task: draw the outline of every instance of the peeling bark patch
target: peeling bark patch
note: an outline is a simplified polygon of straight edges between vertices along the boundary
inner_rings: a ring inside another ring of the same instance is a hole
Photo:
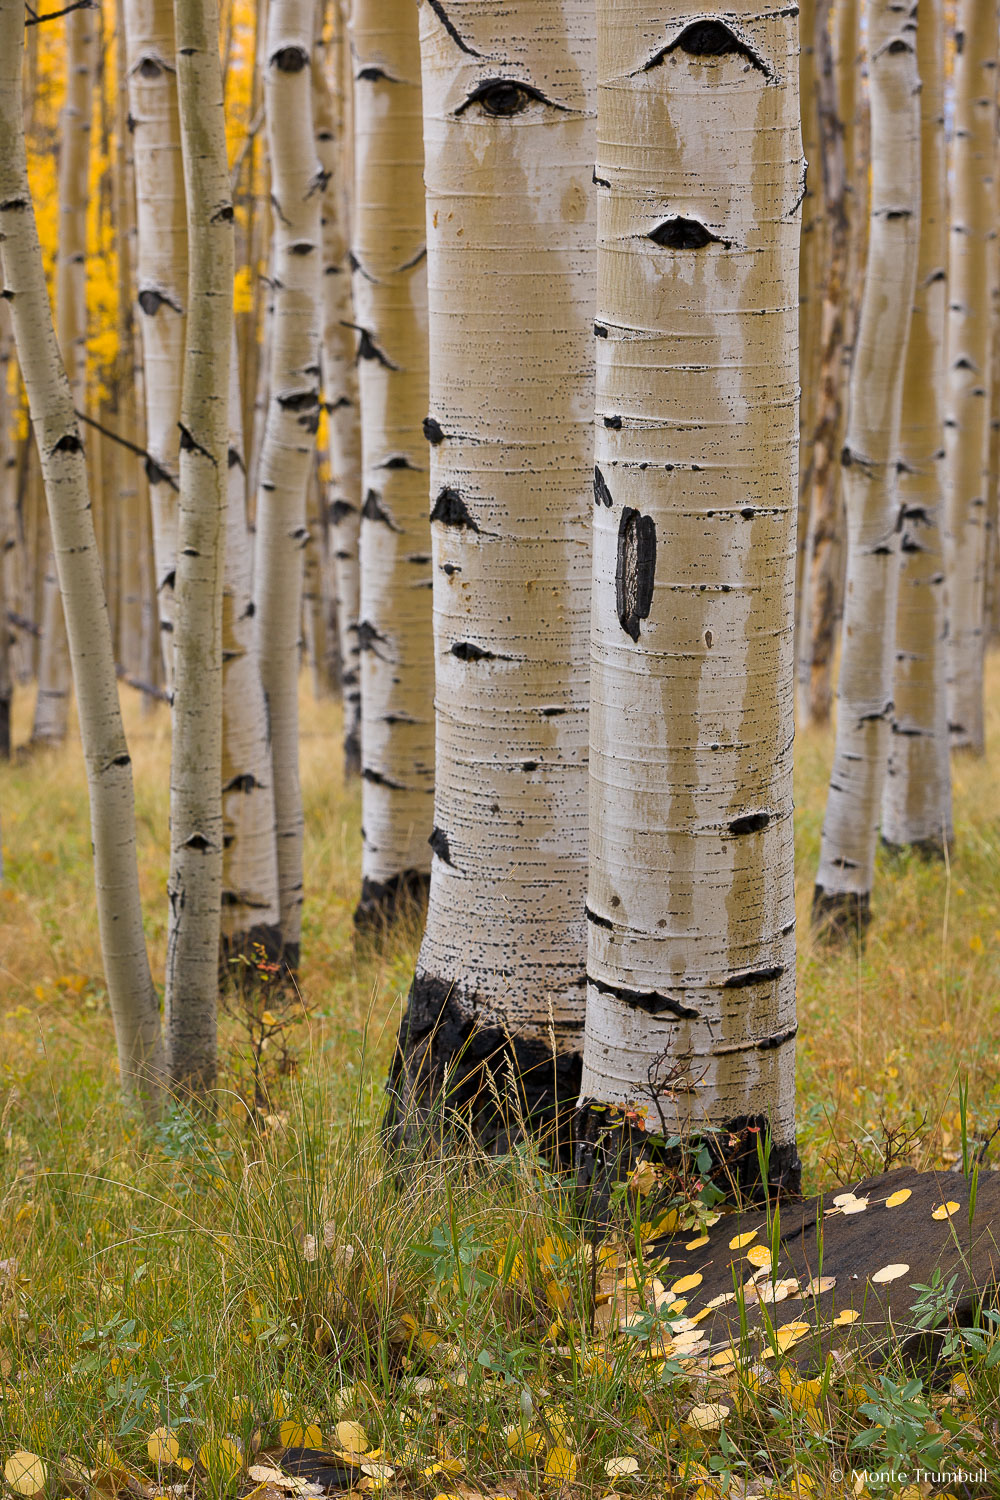
[[[599,467],[595,467],[594,474],[594,489],[595,503],[602,503],[609,508],[613,505],[613,499],[607,484]]]
[[[496,656],[497,654],[467,641],[455,642],[450,649],[450,653],[458,659],[464,661],[497,660],[506,660],[510,658]]]
[[[723,988],[730,989],[745,988],[759,984],[773,982],[780,978],[784,972],[784,966],[780,965],[757,970],[744,972],[730,976],[724,983]]]
[[[595,323],[593,329],[595,337],[607,339],[609,335],[608,327],[598,323]]]
[[[609,984],[588,975],[587,979],[589,984],[600,993],[609,995],[634,1009],[638,1009],[653,1016],[668,1013],[672,1014],[682,1019],[699,1019],[699,1012],[669,996],[650,991],[641,991]]]
[[[622,419],[620,415],[603,416],[603,424],[607,429],[618,430],[622,429]]]
[[[449,842],[447,836],[443,830],[435,825],[428,839],[428,843],[433,852],[444,862],[454,867],[450,852]]]
[[[427,416],[423,421],[422,426],[424,438],[434,446],[444,441],[445,434],[439,422],[431,416]]]
[[[643,71],[648,71],[664,62],[666,57],[676,51],[680,51],[693,58],[718,58],[726,56],[739,56],[744,58],[770,81],[775,77],[774,72],[754,49],[720,19],[707,19],[692,22],[684,28],[676,39],[666,47],[657,52],[644,66]]]
[[[370,783],[394,790],[404,790],[403,785],[390,779],[383,774],[369,767],[365,767],[362,771],[362,778]]]
[[[400,528],[396,526],[387,512],[382,506],[380,493],[373,489],[368,489],[361,511],[361,519],[384,523],[391,531],[398,532]]]
[[[699,220],[676,216],[664,221],[648,233],[647,237],[661,247],[679,250],[690,250],[701,249],[711,243],[719,243],[725,245],[729,243],[713,233]]]
[[[770,821],[770,814],[766,812],[760,812],[739,817],[729,824],[729,832],[735,835],[743,835],[762,831]]]
[[[624,507],[619,527],[616,578],[616,597],[618,618],[623,629],[634,641],[638,641],[640,622],[648,617],[653,597],[656,557],[656,525],[651,516],[643,516],[633,507]]]
[[[470,513],[459,491],[451,487],[444,487],[439,493],[430,514],[430,522],[439,521],[444,525],[462,527],[480,533],[480,528]]]
[[[614,927],[613,921],[597,914],[587,905],[585,908],[585,914],[588,921],[595,925],[612,931]]]

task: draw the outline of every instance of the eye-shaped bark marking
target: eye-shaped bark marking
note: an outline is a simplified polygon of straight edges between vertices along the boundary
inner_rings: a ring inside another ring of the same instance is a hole
[[[479,534],[480,528],[470,513],[462,496],[455,488],[445,487],[439,493],[430,514],[431,522],[437,521],[445,525],[466,528]]]
[[[484,114],[494,118],[510,118],[527,110],[532,102],[540,102],[556,110],[567,112],[567,107],[550,99],[534,86],[517,79],[501,78],[483,80],[454,112],[456,117],[460,116],[474,104],[478,104]]]
[[[622,628],[636,642],[639,637],[640,622],[649,616],[653,595],[656,558],[656,529],[653,517],[641,515],[634,507],[624,507],[619,527],[616,577],[617,613]]]
[[[594,474],[594,489],[595,503],[601,503],[610,508],[613,504],[613,499],[607,484],[599,467],[595,467]]]
[[[269,60],[270,64],[283,73],[292,74],[299,72],[307,66],[309,61],[309,54],[302,46],[292,45],[280,49],[273,54]]]
[[[356,81],[367,81],[376,82],[380,81],[397,82],[384,69],[376,65],[371,65],[361,68],[356,75]]]
[[[374,488],[370,488],[367,492],[361,511],[361,518],[365,520],[380,522],[388,526],[390,530],[398,533],[400,529],[394,522],[382,504],[382,497]]]
[[[735,55],[745,58],[753,68],[763,73],[769,81],[775,79],[774,71],[746,39],[739,36],[724,22],[716,17],[690,22],[671,43],[657,52],[644,66],[643,71],[648,71],[664,62],[667,56],[679,50],[694,58],[718,58]]]
[[[690,250],[701,249],[711,243],[730,244],[711,232],[701,221],[684,217],[678,216],[663,221],[646,236],[661,247],[679,250]]]

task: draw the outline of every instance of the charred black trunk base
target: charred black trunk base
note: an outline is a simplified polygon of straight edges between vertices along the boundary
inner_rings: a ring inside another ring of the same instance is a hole
[[[384,882],[364,878],[360,898],[353,919],[355,928],[362,934],[380,935],[400,917],[419,912],[425,907],[429,888],[429,871],[406,870]]]
[[[10,760],[12,747],[11,734],[11,699],[7,697],[0,697],[0,761]]]
[[[448,1152],[470,1134],[479,1148],[491,1155],[504,1156],[525,1140],[532,1140],[550,1164],[568,1167],[572,1161],[571,1124],[579,1092],[582,1062],[579,1052],[554,1053],[549,1043],[519,1036],[500,1027],[476,1024],[477,999],[433,976],[418,973],[414,978],[387,1086],[388,1102],[383,1124],[383,1140],[391,1153],[425,1152],[429,1147]]]
[[[254,984],[265,978],[269,980],[275,978],[275,973],[284,978],[294,978],[299,968],[299,944],[283,944],[280,929],[272,924],[257,924],[243,932],[232,937],[224,935],[220,938],[220,981],[234,985],[238,988]]]
[[[831,944],[851,940],[860,940],[864,938],[871,920],[870,893],[827,892],[818,884],[814,889],[811,919],[811,925],[814,936]]]
[[[580,1104],[574,1122],[577,1207],[583,1218],[600,1226],[608,1222],[614,1190],[628,1179],[640,1162],[649,1161],[664,1170],[664,1193],[659,1204],[655,1193],[643,1199],[643,1218],[666,1206],[679,1184],[691,1180],[693,1150],[707,1148],[713,1160],[707,1176],[730,1202],[763,1202],[767,1198],[795,1199],[800,1195],[801,1165],[794,1141],[779,1146],[772,1142],[767,1157],[767,1184],[762,1181],[758,1141],[764,1142],[769,1126],[764,1116],[736,1118],[717,1131],[705,1134],[685,1147],[667,1148],[662,1139],[640,1128],[620,1109],[588,1099]]]
[[[944,861],[947,847],[943,839],[935,837],[919,840],[906,844],[899,844],[882,837],[881,846],[891,858],[900,858],[909,853],[928,863]]]

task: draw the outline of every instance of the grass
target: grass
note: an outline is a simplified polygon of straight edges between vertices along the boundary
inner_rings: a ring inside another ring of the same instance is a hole
[[[0,1463],[22,1448],[44,1460],[48,1500],[184,1483],[196,1495],[237,1496],[253,1487],[237,1460],[295,1437],[381,1452],[353,1469],[359,1485],[391,1495],[665,1495],[852,1493],[852,1470],[1000,1469],[998,1380],[989,1339],[956,1343],[958,1382],[932,1391],[892,1364],[879,1376],[829,1369],[820,1382],[729,1373],[704,1386],[640,1335],[603,1339],[593,1291],[637,1298],[657,1270],[643,1259],[641,1231],[609,1244],[596,1270],[559,1185],[528,1152],[508,1161],[413,1162],[398,1181],[377,1151],[381,1084],[419,941],[416,929],[397,931],[382,949],[353,943],[351,918],[358,887],[359,795],[339,778],[337,706],[303,699],[303,780],[307,825],[302,991],[308,1013],[297,1027],[298,1073],[276,1085],[268,1129],[248,1131],[239,1029],[227,1021],[223,1105],[211,1129],[177,1109],[150,1130],[120,1106],[108,1060],[112,1044],[93,911],[85,786],[76,747],[0,771],[5,878],[0,910]],[[966,1140],[984,1141],[1000,1117],[999,786],[992,762],[956,761],[956,848],[949,868],[903,859],[879,868],[875,920],[862,953],[813,947],[807,921],[831,748],[829,735],[808,732],[798,740],[799,998],[799,1136],[808,1190],[880,1169],[888,1153],[919,1166],[953,1166],[963,1149],[959,1086],[968,1088]],[[169,722],[131,699],[125,705],[136,773],[141,873],[153,970],[163,972]],[[148,1437],[163,1426],[175,1433],[182,1467]],[[24,692],[15,703],[15,733],[26,740],[32,703]],[[906,1488],[898,1477],[859,1492],[878,1494]]]

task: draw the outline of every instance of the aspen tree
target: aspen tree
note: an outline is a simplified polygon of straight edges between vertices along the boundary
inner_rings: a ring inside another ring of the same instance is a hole
[[[93,14],[88,8],[72,11],[65,19],[66,96],[60,117],[59,186],[59,239],[56,261],[56,301],[57,335],[76,407],[86,403],[86,252],[91,122],[94,98],[96,41]],[[61,744],[66,738],[71,689],[67,638],[56,568],[50,550],[45,572],[38,691],[31,742],[44,745]]]
[[[136,264],[140,332],[143,346],[147,465],[150,488],[157,599],[165,671],[170,681],[177,549],[180,411],[184,345],[184,316],[188,277],[183,168],[177,98],[173,0],[124,0],[131,132],[134,151],[137,229]]]
[[[0,298],[0,761],[9,760],[12,748],[11,711],[14,680],[14,652],[15,638],[8,616],[13,607],[13,591],[10,585],[13,580],[13,554],[16,548],[16,518],[11,481],[15,472],[10,462],[12,429],[10,406],[11,338],[9,314],[5,302]]]
[[[950,576],[948,718],[952,746],[982,755],[984,747],[983,698],[985,548],[989,451],[991,331],[990,308],[990,240],[995,231],[994,171],[997,146],[996,118],[998,18],[996,0],[960,0],[957,6],[954,91],[955,119],[952,152],[953,194],[948,276],[946,471],[948,520],[946,542]]]
[[[434,674],[427,444],[421,427],[427,412],[428,343],[420,63],[417,11],[411,0],[354,0],[350,33],[355,75],[354,133],[356,180],[353,240],[355,320],[358,328],[364,499],[361,511],[359,644],[361,652],[362,890],[354,921],[365,927],[391,916],[400,899],[421,894],[429,883],[434,786]]]
[[[898,494],[902,524],[893,707],[882,817],[882,839],[891,846],[913,846],[926,853],[941,855],[952,834],[946,679],[947,621],[941,534],[943,506],[945,336],[947,312],[947,198],[944,105],[944,30],[941,0],[920,0],[916,53],[920,80],[921,174],[920,240],[915,293],[904,374],[900,432]]]
[[[313,68],[316,109],[316,147],[326,183],[322,200],[322,360],[324,399],[327,417],[329,479],[325,515],[329,538],[343,699],[345,774],[358,775],[361,769],[360,713],[361,705],[359,539],[362,483],[359,378],[351,272],[350,205],[353,192],[353,92],[343,84],[349,60],[345,18],[340,0],[334,0],[329,64],[324,68],[317,56]]]
[[[260,462],[255,544],[255,611],[257,648],[270,728],[277,841],[280,923],[284,955],[291,967],[297,966],[301,924],[303,819],[298,767],[298,675],[306,496],[319,413],[320,198],[324,177],[315,152],[310,67],[314,28],[313,0],[271,0],[267,23],[265,97],[274,209],[273,280],[274,305],[267,418]]]
[[[224,846],[221,929],[224,958],[250,957],[258,944],[270,958],[278,957],[281,947],[273,785],[266,707],[258,663],[252,594],[252,551],[246,513],[246,487],[238,351],[234,340],[230,369],[229,436],[224,585],[222,629],[223,723],[222,803]]]
[[[793,646],[798,430],[797,302],[802,161],[798,101],[798,26],[791,8],[763,13],[747,0],[728,8],[724,19],[646,0],[601,0],[598,9],[598,206],[597,417],[591,658],[589,943],[586,1036],[581,1093],[580,1164],[585,1176],[607,1170],[607,1130],[616,1156],[631,1134],[617,1110],[647,1110],[647,1130],[691,1137],[720,1128],[715,1148],[742,1181],[759,1177],[752,1126],[771,1129],[770,1179],[793,1184],[798,1172],[794,1130],[795,957],[792,812]]]
[[[539,1123],[578,1091],[585,949],[587,642],[589,591],[588,493],[592,484],[594,240],[593,201],[593,13],[586,0],[538,0],[501,11],[486,0],[451,8],[425,0],[420,9],[427,202],[430,394],[425,432],[430,442],[437,734],[432,874],[426,927],[394,1066],[392,1109],[397,1131],[405,1131],[408,1105],[420,1108],[449,1075],[448,1101],[470,1114],[485,1143],[504,1149],[509,1130],[493,1099],[491,1071],[503,1092],[511,1064],[525,1115]]]
[[[872,127],[872,175],[868,259],[850,390],[843,481],[847,519],[847,571],[835,748],[813,905],[814,924],[833,933],[863,930],[868,922],[892,709],[894,643],[898,577],[899,498],[897,469],[903,374],[919,247],[920,173],[920,115],[914,0],[873,0],[868,17]]]
[[[178,547],[177,552],[170,813],[171,853],[168,893],[170,912],[165,983],[165,1025],[172,1082],[200,1092],[215,1084],[217,1044],[216,1014],[223,859],[222,774],[222,602],[229,443],[229,384],[233,331],[234,247],[230,177],[227,156],[216,0],[174,0],[178,97],[186,203],[189,276],[180,428]]]
[[[799,656],[799,722],[826,723],[830,713],[837,604],[841,571],[842,511],[839,460],[842,438],[843,353],[846,311],[849,295],[847,276],[850,229],[844,126],[840,116],[830,23],[832,0],[816,0],[814,50],[819,128],[819,163],[823,206],[824,254],[816,295],[821,298],[813,431],[804,510],[808,520],[800,599]]]
[[[98,923],[123,1084],[129,1090],[155,1098],[162,1074],[162,1047],[158,1003],[148,964],[139,894],[131,765],[119,708],[113,649],[90,504],[85,458],[69,384],[53,329],[34,212],[28,185],[23,125],[22,72],[25,10],[18,0],[0,5],[0,246],[4,283],[43,476],[66,620],[90,799]]]

